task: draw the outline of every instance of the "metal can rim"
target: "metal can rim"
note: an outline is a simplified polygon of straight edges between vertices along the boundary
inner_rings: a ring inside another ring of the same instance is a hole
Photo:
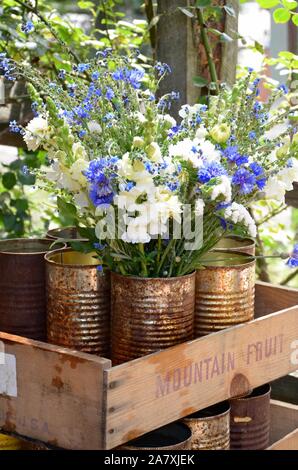
[[[169,281],[173,282],[176,280],[181,279],[185,279],[194,277],[197,271],[193,271],[192,273],[180,276],[164,277],[145,277],[137,276],[123,275],[119,273],[113,272],[111,272],[112,277],[118,277],[118,278],[134,280],[144,282],[161,281],[165,281],[169,282]]]
[[[0,240],[0,255],[11,255],[32,256],[36,255],[39,256],[44,254],[45,255],[53,251],[50,247],[53,243],[53,239],[43,238],[12,238],[14,239],[10,239]],[[40,245],[47,244],[48,248],[47,250],[27,252],[19,251],[21,252],[9,251],[2,251],[1,249],[1,245],[6,243],[4,242],[20,242],[24,243],[35,242],[42,244]],[[66,246],[63,242],[60,243],[64,245],[65,248]],[[64,248],[60,248],[60,250],[64,249]]]
[[[236,255],[242,258],[247,258],[247,262],[243,262],[243,264],[236,264],[220,266],[215,266],[207,264],[204,264],[204,260],[202,260],[201,265],[205,268],[211,269],[214,270],[225,270],[233,268],[234,269],[240,269],[238,270],[244,269],[244,268],[253,266],[255,263],[255,257],[251,255],[246,254],[242,252],[235,251],[231,252],[227,250],[219,250],[221,251],[216,251],[210,252],[208,253],[227,254],[230,256]],[[197,272],[199,271],[201,270],[197,270]]]
[[[66,230],[77,229],[77,227],[73,226],[68,226],[64,227],[59,227],[52,229],[48,230],[45,236],[54,240],[61,239],[63,239],[63,237],[56,236],[55,237],[54,232],[61,230]],[[71,240],[79,242],[85,242],[90,240],[83,238],[73,238],[75,239],[71,239]]]
[[[257,400],[261,398],[263,398],[271,394],[271,388],[270,384],[267,383],[253,389],[251,393],[245,396],[243,396],[239,398],[230,398],[230,402],[236,401],[237,402],[245,402],[248,400],[252,401]],[[265,389],[263,392],[260,390],[261,392],[254,396],[253,397],[253,393],[260,389]]]
[[[86,269],[90,269],[92,268],[97,269],[97,267],[102,264],[101,263],[95,264],[69,264],[59,263],[55,261],[49,259],[50,256],[55,255],[61,253],[69,252],[73,252],[76,253],[76,250],[75,250],[71,248],[62,248],[64,249],[59,249],[50,251],[46,253],[44,257],[46,264],[50,265],[51,266],[55,266],[56,268],[71,269],[81,269],[79,270]]]
[[[187,416],[183,418],[183,421],[191,422],[193,421],[197,422],[198,421],[207,421],[212,420],[223,417],[224,416],[230,413],[231,409],[231,407],[228,401],[220,403],[217,405],[223,405],[221,406],[226,407],[225,411],[222,411],[218,413],[214,413],[214,414],[209,416],[195,417],[195,415],[203,411],[205,410],[203,409],[198,411]],[[206,409],[211,408],[215,405],[212,405]]]

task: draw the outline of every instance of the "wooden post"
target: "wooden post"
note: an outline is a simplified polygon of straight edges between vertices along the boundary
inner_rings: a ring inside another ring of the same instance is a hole
[[[189,103],[191,104],[196,102],[199,96],[199,89],[193,85],[193,77],[197,75],[198,55],[193,20],[185,15],[178,7],[184,8],[192,3],[188,0],[158,0],[158,4],[157,13],[160,17],[157,27],[157,57],[159,61],[166,63],[171,67],[172,73],[165,78],[161,84],[160,91],[160,96],[173,91],[179,91],[180,95],[179,101],[173,103],[171,113],[176,118],[182,104]]]

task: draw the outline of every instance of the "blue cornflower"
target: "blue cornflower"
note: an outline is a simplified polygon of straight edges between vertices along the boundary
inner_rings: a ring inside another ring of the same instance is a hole
[[[159,77],[163,76],[165,74],[170,74],[172,72],[171,68],[168,64],[159,62],[155,65],[155,70],[156,70]]]
[[[38,106],[39,106],[38,102],[34,101],[36,102],[32,102],[31,107],[32,110],[35,117],[39,116],[38,110]]]
[[[254,188],[256,181],[255,175],[254,175],[249,171],[244,168],[239,168],[234,174],[232,180],[232,184],[234,184],[240,187],[240,193],[243,194],[248,194],[252,192]]]
[[[267,178],[265,177],[264,177],[257,179],[256,182],[257,187],[261,190],[263,190],[265,187],[267,182]]]
[[[84,130],[80,130],[78,135],[80,139],[81,138],[82,138],[86,135],[87,131],[83,129]]]
[[[106,91],[106,95],[105,95],[108,100],[112,100],[113,99],[115,95],[113,90],[111,89],[113,88],[107,87]]]
[[[74,84],[69,84],[67,85],[68,89],[68,92],[69,96],[74,97],[75,97],[75,92],[77,85],[73,83]]]
[[[227,173],[226,169],[219,163],[215,161],[211,161],[211,162],[206,164],[198,170],[198,180],[202,183],[206,183],[210,181],[210,179],[221,176],[226,175]]]
[[[172,138],[181,130],[181,126],[178,125],[173,127],[169,130],[168,135],[169,136],[167,137]]]
[[[103,271],[103,266],[102,265],[98,265],[96,269],[97,269],[98,272],[102,273]]]
[[[287,265],[290,267],[298,267],[298,244],[295,244],[294,247],[293,251],[287,262]]]
[[[114,72],[112,74],[112,78],[117,81],[124,81],[124,82],[129,84],[135,89],[139,89],[141,85],[141,82],[144,76],[144,72],[143,70],[124,68],[119,68]]]
[[[256,132],[254,131],[250,131],[252,132],[249,132],[248,136],[250,140],[255,140],[256,138]]]
[[[136,183],[131,181],[129,181],[126,183],[125,190],[125,191],[129,191],[128,192],[135,187]]]
[[[10,132],[15,133],[20,133],[21,129],[18,125],[16,121],[17,120],[12,120],[14,121],[10,121],[9,126],[9,128]]]
[[[60,69],[58,74],[58,78],[62,80],[64,80],[66,75],[66,70],[64,69]]]
[[[85,119],[90,117],[90,113],[86,106],[75,106],[73,110],[74,114],[80,119]]]
[[[86,71],[90,68],[90,64],[88,63],[81,63],[74,67],[76,68],[75,69],[80,73],[82,73]]]
[[[21,25],[21,30],[26,34],[30,34],[35,29],[34,26],[33,22],[29,20],[25,23]]]
[[[282,84],[278,86],[278,90],[282,91],[284,94],[288,94],[289,90],[287,86],[284,84]]]
[[[90,199],[94,205],[95,207],[102,206],[103,208],[107,208],[113,202],[114,194],[110,186],[107,178],[106,177],[106,182],[103,181],[100,185],[92,185],[90,189],[89,194]]]
[[[228,146],[223,152],[224,157],[226,157],[229,161],[234,163],[238,166],[243,165],[241,164],[247,163],[249,159],[247,155],[241,155],[238,151],[238,146],[236,145],[232,146]]]
[[[93,245],[96,250],[98,250],[102,251],[105,247],[107,245],[102,244],[98,242],[94,243]]]
[[[172,192],[178,191],[177,190],[179,187],[179,182],[170,182],[167,184],[167,188]]]
[[[94,71],[91,76],[92,80],[95,81],[99,79],[100,73],[98,71]]]
[[[251,169],[255,176],[259,176],[263,174],[264,174],[264,169],[256,162],[252,162],[250,165],[250,169]]]

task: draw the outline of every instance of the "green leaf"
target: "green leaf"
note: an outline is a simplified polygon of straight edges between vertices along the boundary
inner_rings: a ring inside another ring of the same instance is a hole
[[[258,52],[262,54],[264,54],[265,53],[263,45],[261,44],[257,41],[254,42],[254,47],[256,50]]]
[[[29,205],[27,200],[25,199],[16,199],[18,200],[11,201],[11,205],[15,207],[19,213],[23,213],[24,212],[28,209]]]
[[[23,185],[27,185],[30,186],[35,184],[36,179],[34,174],[24,174],[21,170],[18,174],[18,178],[19,182]]]
[[[210,6],[211,4],[211,0],[197,0],[195,4],[195,7],[199,8],[203,8],[207,6]]]
[[[179,9],[182,13],[191,18],[195,17],[194,16],[194,14],[192,12],[185,8],[181,7],[179,7]]]
[[[220,36],[220,41],[223,42],[233,42],[233,38],[227,34],[226,33],[222,33]]]
[[[204,87],[208,85],[208,81],[203,77],[197,76],[193,78],[193,84],[198,87],[200,88]]]
[[[5,228],[7,231],[11,231],[14,227],[16,223],[17,219],[16,218],[13,214],[6,214],[3,216],[3,220]]]
[[[79,7],[79,8],[84,9],[93,9],[94,7],[94,3],[92,1],[88,1],[82,0],[77,3]]]
[[[226,5],[223,7],[226,12],[229,16],[236,17],[235,11],[232,5]]]
[[[278,0],[257,0],[258,4],[263,8],[268,9],[272,8],[280,4],[280,1]]]
[[[282,2],[285,8],[289,10],[295,10],[297,8],[298,4],[298,2],[294,0],[282,0]]]
[[[292,16],[292,21],[294,24],[294,25],[298,26],[298,14]]]
[[[72,204],[65,201],[60,197],[57,197],[57,202],[58,210],[60,215],[67,224],[71,225],[75,225],[77,217],[77,212],[76,207]]]
[[[291,52],[287,51],[282,51],[278,53],[278,56],[286,59],[290,60],[294,59],[295,55]]]
[[[279,8],[275,10],[273,14],[274,21],[277,23],[286,23],[290,20],[291,16],[290,12],[284,8]]]
[[[6,172],[2,177],[2,183],[5,188],[9,190],[13,188],[15,185],[17,181],[15,174],[11,172]]]

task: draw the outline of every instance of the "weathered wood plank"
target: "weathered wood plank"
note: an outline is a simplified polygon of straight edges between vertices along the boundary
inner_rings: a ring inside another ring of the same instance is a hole
[[[192,341],[113,368],[104,372],[109,388],[107,398],[107,448],[112,448],[160,426],[176,420],[197,410],[239,394],[294,371],[298,366],[292,363],[296,353],[294,349],[298,335],[298,307],[292,307],[281,312]]]
[[[255,319],[265,315],[293,306],[298,305],[298,289],[286,287],[270,284],[260,281],[256,283],[255,315]]]
[[[298,450],[298,428],[291,433],[287,435],[283,438],[275,443],[266,450]]]
[[[100,449],[104,447],[104,436],[105,420],[103,415],[105,392],[103,381],[103,369],[109,367],[111,361],[86,354],[11,335],[0,333],[0,343],[2,350],[0,365],[0,429],[42,441],[49,444],[68,449]]]
[[[286,435],[298,428],[298,406],[288,403],[276,400],[271,400],[270,407],[270,443],[271,445],[283,438]]]

